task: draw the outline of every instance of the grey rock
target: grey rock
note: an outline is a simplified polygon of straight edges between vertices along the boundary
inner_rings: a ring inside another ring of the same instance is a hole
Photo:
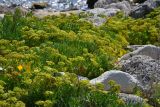
[[[120,9],[108,8],[109,9],[99,8],[94,8],[96,9],[91,9],[86,11],[86,14],[91,14],[93,15],[85,19],[88,21],[93,23],[94,25],[99,26],[103,24],[105,21],[106,23],[106,18],[100,16],[102,15],[108,17],[114,16],[119,10],[120,12]]]
[[[120,89],[121,92],[126,93],[133,93],[134,89],[138,86],[140,86],[139,81],[135,78],[129,74],[125,72],[121,71],[113,70],[109,71],[108,71],[104,73],[98,77],[94,79],[90,80],[90,83],[94,85],[98,83],[102,83],[104,85],[104,89],[107,90],[111,89],[110,88],[109,84],[107,83],[111,80],[113,80],[118,84],[119,84],[121,88]]]
[[[147,45],[130,45],[126,47],[132,51],[134,51],[138,49],[139,48],[141,48]]]
[[[159,47],[152,45],[143,45],[142,47],[138,46],[140,47],[136,50],[127,54],[126,54],[119,59],[122,60],[126,60],[132,57],[132,56],[139,55],[145,55],[157,60],[160,59],[160,47]]]
[[[138,96],[130,94],[120,93],[119,92],[119,96],[125,103],[130,104],[139,104],[143,105],[144,101],[144,99]]]
[[[109,9],[100,8],[96,8],[94,9],[88,10],[85,12],[95,15],[93,16],[103,15],[107,16],[111,16],[115,15],[119,10],[120,12],[120,9],[108,8]]]
[[[97,8],[104,8],[104,6],[109,4],[119,2],[119,0],[99,0],[95,3],[94,7]]]
[[[106,20],[105,18],[104,18],[93,16],[95,17],[86,18],[85,20],[90,21],[88,22],[94,23],[92,24],[96,26],[100,26],[107,21]]]
[[[89,80],[87,77],[79,76],[78,75],[78,80]]]
[[[131,11],[131,6],[129,2],[127,1],[121,1],[123,2],[114,3],[107,5],[104,6],[104,8],[109,9],[107,8],[112,8],[121,10],[122,11],[127,15],[129,15]]]
[[[131,11],[130,16],[134,18],[141,18],[146,16],[144,15],[146,15],[152,11],[153,9],[158,7],[159,5],[160,7],[160,0],[148,0],[143,3],[139,5],[134,7]]]
[[[148,6],[148,5],[142,4],[144,5],[139,5],[135,7],[131,10],[130,16],[134,18],[141,18],[146,16],[144,15],[146,15],[152,11],[153,9]]]
[[[135,76],[145,88],[147,87],[154,82],[160,82],[160,61],[158,60],[152,59],[151,57],[143,55],[136,55],[126,60],[121,60],[121,62],[120,63],[123,71]]]

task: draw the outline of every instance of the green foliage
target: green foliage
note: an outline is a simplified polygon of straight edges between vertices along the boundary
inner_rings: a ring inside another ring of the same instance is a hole
[[[133,19],[129,17],[124,17],[120,14],[114,17],[108,18],[106,23],[99,27],[97,27],[90,23],[82,19],[91,16],[83,13],[79,15],[70,14],[72,15],[49,16],[41,19],[31,15],[22,16],[20,11],[18,10],[13,14],[6,14],[4,18],[0,23],[0,66],[5,69],[0,74],[0,106],[5,107],[11,106],[20,107],[26,106],[27,107],[103,107],[125,107],[130,106],[125,104],[122,100],[118,98],[119,87],[114,82],[110,82],[111,90],[107,92],[102,91],[100,86],[92,86],[86,81],[79,81],[76,75],[81,75],[89,78],[93,78],[98,76],[102,73],[113,68],[119,57],[120,57],[126,53],[125,47],[126,48],[128,44],[150,44],[148,43],[159,45],[160,17],[158,8],[144,19]],[[63,76],[60,72],[64,72],[67,74]],[[157,103],[160,98],[156,98]]]

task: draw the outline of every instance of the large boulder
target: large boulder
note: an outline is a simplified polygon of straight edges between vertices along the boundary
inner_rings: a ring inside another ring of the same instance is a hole
[[[152,11],[153,9],[158,7],[159,5],[160,7],[160,0],[148,0],[143,3],[134,7],[131,11],[130,16],[134,18],[141,18],[146,16],[144,15],[146,15]]]
[[[145,87],[146,87],[152,83],[155,82],[159,82],[160,80],[160,64],[159,60],[152,59],[151,57],[144,55],[136,55],[126,60],[121,60],[120,65],[121,63],[121,70],[123,70],[123,71],[135,76],[141,83]]]
[[[110,70],[112,71],[108,71],[104,73],[98,77],[94,79],[90,80],[90,83],[94,85],[98,83],[102,83],[104,85],[104,89],[107,90],[111,89],[110,88],[109,84],[107,83],[111,80],[114,80],[116,83],[120,85],[120,91],[124,93],[133,93],[134,89],[138,86],[140,86],[139,82],[138,81],[138,80],[129,74],[125,72],[114,70]]]
[[[108,5],[105,5],[104,8],[106,9],[111,8],[118,9],[122,11],[127,15],[129,15],[131,10],[131,6],[129,2],[127,1],[121,1],[123,2],[112,3]]]
[[[136,48],[138,49],[134,51],[124,55],[125,56],[121,56],[123,57],[119,60],[126,60],[136,55],[145,55],[157,60],[160,59],[160,47],[159,47],[152,45],[143,45],[141,46],[137,46],[140,48]]]
[[[91,14],[91,16],[86,18],[86,20],[93,23],[94,25],[99,26],[103,24],[105,21],[106,23],[106,18],[104,17],[100,17],[103,16],[110,17],[115,15],[115,14],[121,10],[117,9],[111,8],[106,9],[102,8],[94,8],[96,9],[91,9],[86,11],[85,14]]]

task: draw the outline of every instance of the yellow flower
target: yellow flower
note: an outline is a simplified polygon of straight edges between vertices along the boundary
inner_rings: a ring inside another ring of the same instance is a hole
[[[24,66],[20,65],[17,67],[20,72],[23,68],[23,67]]]

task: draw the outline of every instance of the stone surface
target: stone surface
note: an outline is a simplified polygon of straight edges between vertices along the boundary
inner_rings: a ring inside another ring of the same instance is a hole
[[[3,71],[3,69],[4,68],[0,67],[0,71]]]
[[[102,8],[107,5],[113,3],[119,2],[119,0],[98,0],[95,4],[95,6],[93,7],[98,8]]]
[[[118,9],[122,11],[127,15],[129,15],[131,10],[131,6],[129,2],[127,1],[123,1],[121,2],[114,3],[107,5],[105,5],[104,8],[106,9],[111,8]]]
[[[158,59],[160,59],[160,47],[157,47],[153,45],[143,45],[142,47],[138,46],[140,47],[136,50],[127,54],[126,54],[123,56],[122,57],[120,60],[126,60],[132,57],[132,56],[139,55],[145,55],[157,60]]]
[[[159,5],[160,7],[160,0],[148,0],[143,3],[134,7],[131,11],[130,16],[134,18],[141,18],[146,16],[144,15],[146,15],[152,11],[153,9],[158,7]]]
[[[78,75],[78,79],[81,80],[89,80],[87,77],[79,76]]]
[[[0,14],[0,20],[2,20],[3,19],[5,14]]]
[[[159,81],[160,83],[160,61],[153,59],[151,57],[143,55],[136,55],[126,60],[123,60],[120,62],[122,67],[121,71],[122,70],[130,74],[135,76],[140,82],[145,87],[154,82],[155,82]]]
[[[125,72],[114,70],[110,70],[112,71],[108,71],[104,73],[98,77],[94,79],[90,80],[90,83],[94,85],[98,83],[102,83],[104,86],[105,90],[109,90],[110,89],[110,85],[109,87],[108,83],[110,80],[114,80],[117,84],[119,84],[121,88],[120,89],[121,92],[126,93],[133,93],[134,89],[138,86],[139,86],[139,84],[138,80],[129,74]]]
[[[133,104],[142,104],[142,106],[144,102],[143,98],[140,97],[135,95],[122,93],[119,93],[119,96],[125,103],[130,104],[130,103]]]
[[[102,8],[97,8],[89,10],[88,10],[85,12],[93,14],[95,16],[101,15],[110,16],[114,16],[119,10],[120,12],[120,9],[110,8],[106,9]]]
[[[93,15],[85,19],[88,21],[93,23],[94,25],[99,26],[103,24],[105,21],[106,23],[106,18],[105,17],[101,17],[101,15],[104,16],[109,17],[114,16],[118,11],[119,13],[120,9],[108,8],[109,9],[99,8],[94,8],[96,9],[91,9],[86,11],[86,14],[91,14]]]

